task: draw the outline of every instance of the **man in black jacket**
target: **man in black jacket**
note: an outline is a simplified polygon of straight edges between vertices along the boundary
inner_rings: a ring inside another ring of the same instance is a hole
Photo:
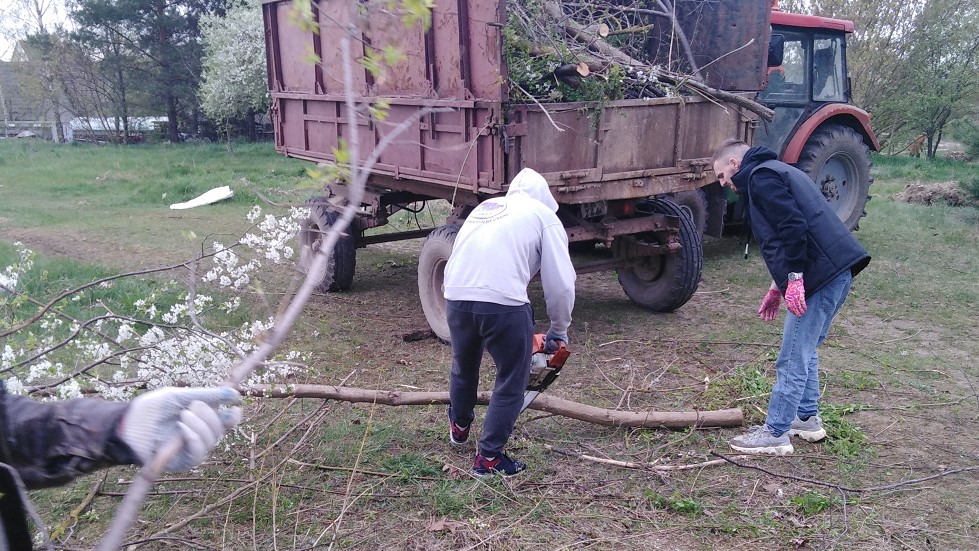
[[[130,402],[109,402],[91,397],[41,403],[25,397],[7,394],[0,381],[0,551],[33,549],[26,514],[31,511],[25,490],[60,485],[93,471],[115,465],[149,463],[172,437],[180,435],[182,445],[166,466],[166,471],[186,471],[199,464],[226,432],[241,420],[241,412],[239,407],[219,408],[239,403],[240,393],[229,387],[199,388],[162,388],[142,394]]]
[[[773,282],[758,311],[761,318],[767,321],[777,318],[783,294],[788,311],[784,324],[782,344],[776,364],[776,381],[771,396],[765,424],[730,440],[730,446],[738,452],[781,455],[794,452],[789,436],[798,436],[813,443],[826,436],[818,411],[819,383],[817,349],[826,337],[833,319],[842,306],[849,292],[853,277],[869,264],[870,257],[832,210],[810,178],[800,170],[776,160],[776,154],[765,147],[751,148],[739,140],[728,140],[719,147],[713,158],[713,169],[721,185],[735,189],[746,200],[750,226],[772,278]]]

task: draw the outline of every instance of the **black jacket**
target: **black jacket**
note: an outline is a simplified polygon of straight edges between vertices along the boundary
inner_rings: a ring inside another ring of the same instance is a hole
[[[811,296],[846,270],[855,276],[869,264],[871,257],[840,220],[810,178],[803,172],[778,160],[775,152],[763,147],[748,149],[743,159],[740,169],[732,178],[736,188],[747,197],[750,226],[772,278],[784,294],[787,286],[788,272],[804,272],[806,296]]]
[[[23,488],[32,489],[53,486],[65,483],[79,476],[107,466],[139,463],[138,459],[129,447],[116,436],[116,427],[130,404],[123,402],[111,402],[87,398],[41,403],[25,397],[8,395],[0,381],[0,532],[0,548],[5,542],[11,550],[32,549],[25,513]]]

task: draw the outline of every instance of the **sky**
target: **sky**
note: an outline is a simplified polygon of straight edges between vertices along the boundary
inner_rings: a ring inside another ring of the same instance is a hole
[[[12,45],[7,41],[5,37],[0,36],[0,60],[5,61],[9,61],[12,53]]]
[[[41,22],[46,29],[50,30],[59,25],[65,24],[66,12],[64,0],[0,0],[0,60],[8,61],[13,53],[13,43],[9,36],[22,36],[29,32],[36,32],[39,27],[36,11],[39,7],[42,13]]]

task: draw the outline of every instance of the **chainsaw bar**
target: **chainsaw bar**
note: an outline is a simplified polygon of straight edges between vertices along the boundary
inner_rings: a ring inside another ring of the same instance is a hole
[[[534,334],[531,361],[531,372],[522,407],[520,412],[525,411],[541,392],[551,385],[558,376],[570,354],[569,350],[564,343],[559,341],[559,349],[552,353],[545,352],[546,342],[546,336],[542,334]]]

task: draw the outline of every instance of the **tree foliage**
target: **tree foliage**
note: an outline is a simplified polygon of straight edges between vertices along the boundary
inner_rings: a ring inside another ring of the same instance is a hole
[[[201,19],[204,51],[201,97],[202,108],[209,117],[220,120],[243,116],[266,109],[269,101],[266,76],[266,60],[261,5],[258,0],[243,0],[231,6],[224,17],[209,15]]]
[[[848,40],[849,73],[853,82],[854,103],[872,113],[874,130],[884,144],[890,143],[895,151],[923,132],[927,138],[929,158],[934,156],[948,123],[975,107],[979,98],[979,7],[974,0],[869,0],[858,2],[843,0],[782,0],[782,8],[787,11],[817,14],[855,21],[856,32]]]
[[[197,91],[200,83],[201,61],[203,50],[200,39],[200,20],[204,15],[223,11],[226,0],[77,0],[70,15],[79,28],[103,27],[121,41],[127,54],[137,60],[136,69],[142,77],[138,82],[168,116],[167,139],[174,142],[179,139],[178,122],[181,116],[195,126],[198,107]]]

